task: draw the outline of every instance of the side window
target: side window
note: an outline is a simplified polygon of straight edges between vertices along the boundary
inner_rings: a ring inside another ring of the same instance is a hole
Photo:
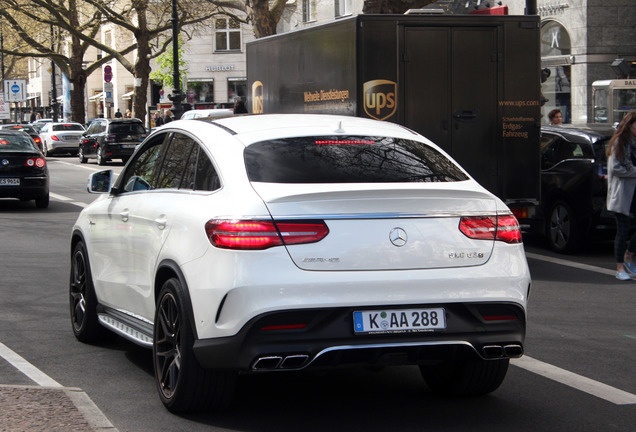
[[[197,157],[192,158],[193,149],[197,148],[195,141],[191,138],[185,135],[179,134],[175,134],[172,139],[166,151],[161,170],[156,183],[156,189],[187,187],[188,180],[184,180],[187,168],[190,160],[195,161]]]
[[[560,138],[556,136],[545,133],[541,135],[540,149],[541,147],[541,169],[548,169],[555,165],[558,162],[557,157],[558,144],[560,140]]]
[[[204,151],[200,150],[196,166],[195,188],[196,190],[213,191],[220,188],[220,179],[212,163]]]
[[[128,166],[126,171],[122,174],[122,178],[119,183],[121,192],[129,192],[139,190],[148,190],[152,188],[154,178],[161,162],[162,151],[164,147],[164,141],[168,134],[161,134],[147,144],[141,152],[136,156],[134,161]]]

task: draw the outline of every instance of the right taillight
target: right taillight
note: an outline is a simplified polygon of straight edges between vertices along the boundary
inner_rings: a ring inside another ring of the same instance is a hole
[[[205,228],[208,238],[213,245],[220,248],[250,250],[261,250],[275,246],[317,242],[324,238],[330,232],[324,221],[284,221],[232,220],[211,220],[206,223]]]
[[[496,216],[486,216],[464,217],[461,218],[459,226],[460,231],[468,237],[475,239],[496,240],[508,243],[521,243],[521,234],[517,220],[513,215],[500,215]]]

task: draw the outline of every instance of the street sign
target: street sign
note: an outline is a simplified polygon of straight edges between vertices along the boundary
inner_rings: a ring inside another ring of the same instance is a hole
[[[111,82],[113,77],[112,68],[110,65],[106,65],[104,68],[104,80],[106,83],[110,83]]]
[[[4,97],[4,93],[0,92],[0,120],[6,120],[4,119],[10,120],[10,107],[9,103],[5,101]]]
[[[5,78],[3,87],[5,98],[5,102],[21,102],[26,100],[26,79],[14,79],[6,80]]]
[[[104,102],[108,103],[112,103],[113,101],[112,93],[113,91],[113,83],[111,82],[105,82],[103,86],[104,96]]]

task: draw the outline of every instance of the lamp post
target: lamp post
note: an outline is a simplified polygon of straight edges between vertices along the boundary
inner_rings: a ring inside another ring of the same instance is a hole
[[[177,4],[177,0],[172,0],[172,27],[173,49],[173,93],[167,97],[173,102],[171,110],[175,119],[179,119],[183,111],[182,102],[185,96],[181,90],[179,66],[179,49],[178,36],[179,32],[178,23]]]

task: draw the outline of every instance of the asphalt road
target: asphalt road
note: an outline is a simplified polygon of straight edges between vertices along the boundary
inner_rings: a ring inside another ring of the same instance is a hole
[[[77,342],[71,331],[68,308],[69,244],[71,228],[81,208],[95,197],[86,192],[86,175],[101,168],[94,164],[80,165],[75,157],[48,158],[52,177],[50,209],[38,210],[33,203],[0,199],[0,343],[26,360],[35,370],[66,387],[82,388],[119,431],[489,431],[633,431],[636,415],[636,282],[620,282],[613,277],[612,241],[602,237],[592,241],[577,255],[567,256],[550,253],[538,238],[524,238],[533,281],[530,303],[525,357],[513,361],[504,384],[494,394],[480,398],[442,398],[433,395],[426,387],[416,367],[396,367],[373,371],[366,369],[341,370],[327,373],[307,372],[241,376],[236,401],[228,412],[214,415],[174,416],[162,408],[154,384],[150,352],[120,339],[106,346],[92,346]],[[0,384],[34,385],[34,379],[0,356]],[[120,172],[121,163],[111,167]]]

